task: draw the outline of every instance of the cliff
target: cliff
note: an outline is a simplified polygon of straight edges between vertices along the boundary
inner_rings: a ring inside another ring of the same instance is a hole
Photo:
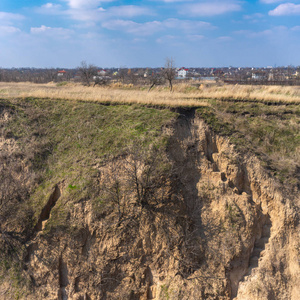
[[[89,103],[28,99],[1,102],[1,186],[1,275],[0,294],[2,299],[239,299],[298,299],[300,271],[299,264],[299,204],[298,181],[281,181],[262,163],[262,157],[242,147],[248,141],[238,140],[238,148],[232,140],[233,133],[224,132],[228,123],[219,125],[206,108],[180,108],[174,111],[136,106],[106,106]]]

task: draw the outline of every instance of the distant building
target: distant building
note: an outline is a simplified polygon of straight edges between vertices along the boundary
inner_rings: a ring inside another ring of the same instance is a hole
[[[98,76],[106,76],[107,75],[107,71],[103,69],[102,70],[98,70],[97,73]]]
[[[186,77],[188,73],[188,69],[182,67],[182,68],[179,69],[177,73],[179,78],[186,78]]]
[[[215,70],[213,74],[214,76],[219,77],[220,77],[224,75],[224,71],[222,70]]]
[[[143,78],[146,78],[152,75],[153,75],[153,71],[148,69],[145,70],[147,71],[145,71],[143,76],[145,77]]]
[[[93,76],[93,80],[94,80],[96,84],[102,84],[106,83],[111,79],[109,75],[109,72],[107,70],[103,69],[97,71],[97,75]]]
[[[263,78],[263,76],[261,74],[257,73],[252,73],[252,79],[255,80],[262,80]]]
[[[274,81],[274,76],[273,72],[270,72],[268,76],[268,81]]]
[[[66,75],[67,72],[65,70],[61,70],[57,72],[57,76],[61,77]]]

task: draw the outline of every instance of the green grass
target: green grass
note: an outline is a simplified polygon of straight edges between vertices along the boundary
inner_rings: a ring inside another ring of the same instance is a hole
[[[38,186],[31,195],[31,202],[35,212],[33,220],[37,220],[38,215],[48,198],[54,185],[62,181],[67,186],[68,196],[61,198],[62,206],[62,215],[66,215],[64,211],[70,204],[68,199],[72,197],[71,204],[85,197],[91,196],[85,187],[90,185],[92,178],[96,176],[95,164],[101,165],[111,158],[124,155],[130,146],[137,144],[142,148],[146,148],[152,145],[165,148],[168,140],[161,134],[161,127],[177,115],[166,109],[159,110],[135,105],[103,105],[95,103],[68,101],[43,100],[31,98],[25,100],[5,101],[5,106],[10,108],[13,113],[13,117],[4,130],[17,139],[22,153],[30,162],[32,168],[39,178]],[[262,164],[266,167],[282,182],[295,186],[299,182],[296,174],[299,167],[299,155],[297,150],[300,146],[299,125],[300,107],[295,105],[289,105],[271,106],[259,103],[229,102],[210,100],[211,107],[204,106],[197,109],[196,116],[203,118],[210,127],[217,133],[224,136],[229,136],[231,142],[242,152],[251,151],[260,157]]]
[[[68,85],[68,82],[67,81],[63,81],[56,84],[57,87],[64,86]]]
[[[232,102],[216,101],[210,101],[212,107],[200,107],[197,111],[197,115],[205,120],[208,125],[217,133],[221,135],[228,136],[237,149],[242,152],[251,152],[257,155],[261,160],[263,165],[275,176],[283,183],[295,187],[299,184],[300,150],[300,105],[269,105],[260,103]]]
[[[196,115],[201,118],[204,119],[207,124],[217,133],[221,135],[229,135],[233,134],[235,130],[233,125],[218,118],[215,108],[209,107],[204,106],[199,108],[196,111]]]
[[[95,197],[87,187],[97,172],[94,167],[96,163],[101,164],[113,157],[126,154],[127,149],[133,145],[138,145],[141,149],[154,145],[159,148],[167,146],[161,130],[162,126],[177,115],[166,109],[161,110],[134,105],[102,105],[95,103],[47,100],[42,100],[31,98],[14,102],[15,114],[5,130],[10,132],[17,140],[22,150],[23,154],[30,162],[31,167],[39,178],[38,186],[31,195],[30,203],[35,212],[33,220],[37,221],[39,213],[49,197],[52,189],[57,183],[62,182],[67,186],[67,192],[58,200],[59,211],[54,209],[49,226],[62,225],[67,215],[68,206],[86,197]]]
[[[164,284],[165,285],[161,285],[160,287],[161,289],[160,293],[160,297],[162,297],[162,299],[170,299],[169,293],[168,288],[169,290],[169,286]]]
[[[0,253],[0,283],[3,279],[10,284],[10,288],[9,293],[10,299],[19,299],[21,295],[25,296],[25,293],[29,286],[29,281],[23,276],[22,271],[23,271],[22,266],[22,262],[20,258],[22,257],[22,252],[24,251],[24,247],[20,244],[9,247],[8,253],[5,253],[7,249],[7,244],[1,248]]]

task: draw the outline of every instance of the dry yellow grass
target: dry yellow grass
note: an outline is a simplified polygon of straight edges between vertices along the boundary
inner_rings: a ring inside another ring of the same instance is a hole
[[[207,102],[193,98],[181,92],[176,92],[170,93],[169,91],[155,90],[148,93],[146,90],[138,90],[128,86],[124,88],[100,87],[87,87],[76,84],[70,84],[59,87],[52,83],[46,84],[18,83],[0,83],[0,97],[5,98],[24,98],[28,97],[70,100],[92,101],[104,103],[122,103],[152,105],[175,106],[192,106],[207,105]]]
[[[22,98],[31,97],[70,100],[93,101],[104,103],[131,103],[151,105],[178,106],[193,106],[208,105],[207,99],[246,101],[271,102],[276,103],[289,103],[300,104],[300,87],[265,86],[217,85],[201,84],[199,88],[193,87],[187,84],[176,84],[171,94],[166,87],[158,87],[147,93],[147,87],[143,90],[129,85],[120,87],[111,86],[105,87],[86,87],[79,84],[74,84],[70,83],[63,86],[58,86],[54,83],[43,84],[23,83],[0,83],[0,97],[5,98]]]
[[[263,102],[269,102],[296,103],[300,103],[300,87],[284,86],[261,86],[239,85],[225,85],[223,86],[200,87],[200,93],[202,97],[209,98],[213,98],[221,100],[231,99],[242,100],[247,100]]]

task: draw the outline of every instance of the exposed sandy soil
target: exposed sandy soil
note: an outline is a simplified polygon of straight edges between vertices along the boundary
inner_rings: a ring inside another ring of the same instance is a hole
[[[93,192],[87,193],[71,205],[72,199],[71,188],[63,180],[55,184],[47,198],[34,228],[22,243],[24,248],[22,277],[28,284],[18,294],[21,299],[202,299],[298,299],[300,274],[299,259],[300,242],[299,235],[299,194],[291,193],[268,175],[256,157],[249,153],[239,154],[227,138],[215,134],[199,117],[195,117],[194,110],[182,111],[178,118],[161,128],[168,140],[166,151],[149,153],[136,150],[122,156],[110,158],[104,163],[94,162],[92,167],[97,172],[91,188],[86,186],[85,190],[97,188],[99,199],[96,206]],[[50,230],[47,224],[64,205],[68,205],[65,228],[54,227]],[[0,297],[11,300],[17,289],[5,277],[0,286]],[[1,137],[0,149],[11,154],[20,150],[16,142],[7,137]],[[8,112],[3,112],[1,122],[5,123],[9,118]],[[21,163],[22,157],[16,156],[14,160]]]

